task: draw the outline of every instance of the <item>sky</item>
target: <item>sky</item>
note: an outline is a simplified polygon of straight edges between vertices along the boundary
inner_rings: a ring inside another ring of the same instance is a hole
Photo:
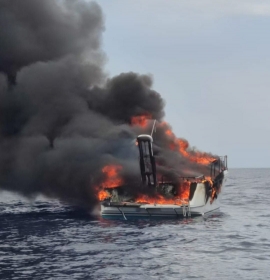
[[[165,120],[171,124],[176,135],[188,140],[190,145],[204,151],[220,155],[228,155],[229,167],[270,167],[270,127],[268,122],[270,118],[270,81],[269,77],[270,57],[270,1],[234,0],[184,0],[138,0],[134,1],[120,0],[96,0],[102,8],[105,17],[105,30],[103,36],[103,48],[107,56],[106,70],[109,76],[131,71],[144,74],[152,74],[154,81],[153,88],[160,93],[166,102],[165,115]]]

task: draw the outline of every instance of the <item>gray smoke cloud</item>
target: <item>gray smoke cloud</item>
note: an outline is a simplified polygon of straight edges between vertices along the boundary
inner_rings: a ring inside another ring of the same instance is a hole
[[[0,49],[0,71],[7,74],[10,82],[15,82],[15,78],[17,71],[23,67],[39,61],[46,61],[57,60],[68,55],[80,55],[84,53],[99,51],[101,33],[104,28],[102,12],[99,6],[95,3],[88,3],[84,1],[74,0],[61,0],[57,1],[53,0],[40,1],[26,0],[1,0],[0,19],[0,36],[1,40]]]
[[[102,70],[106,58],[101,48],[101,37],[104,30],[104,21],[101,9],[96,3],[79,0],[48,0],[44,1],[30,0],[0,0],[0,185],[2,189],[18,192],[27,196],[42,194],[89,208],[97,203],[97,188],[104,179],[103,166],[112,164],[124,166],[121,172],[126,185],[131,185],[133,190],[140,186],[140,174],[138,160],[138,153],[134,140],[138,134],[146,132],[143,128],[131,125],[131,117],[149,113],[154,119],[161,121],[164,116],[165,103],[160,94],[153,90],[151,77],[130,72],[108,79]],[[176,170],[193,169],[197,172],[205,171],[206,167],[190,162],[180,154],[168,149],[169,140],[162,129],[156,132],[155,141],[159,172],[175,177],[175,172],[171,172],[172,165]]]

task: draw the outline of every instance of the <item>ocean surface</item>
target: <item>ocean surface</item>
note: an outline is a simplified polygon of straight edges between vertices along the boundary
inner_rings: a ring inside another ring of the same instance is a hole
[[[29,201],[19,196],[4,192],[0,192],[0,279],[153,279],[270,279],[270,169],[230,169],[227,183],[223,190],[222,207],[219,214],[205,218],[201,217],[177,220],[149,220],[115,221],[93,218],[85,212],[55,201],[39,198],[35,201]]]

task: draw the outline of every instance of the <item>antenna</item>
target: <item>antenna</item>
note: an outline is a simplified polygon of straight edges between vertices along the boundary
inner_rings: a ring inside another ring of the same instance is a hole
[[[153,134],[155,127],[156,123],[156,119],[155,118],[153,125],[151,133],[151,138],[153,135]]]

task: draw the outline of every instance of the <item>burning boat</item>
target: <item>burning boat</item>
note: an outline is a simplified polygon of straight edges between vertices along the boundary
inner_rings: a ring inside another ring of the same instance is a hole
[[[202,174],[195,176],[178,176],[174,180],[166,178],[166,176],[158,176],[156,161],[153,151],[153,140],[152,135],[142,134],[137,137],[137,144],[139,151],[139,161],[141,177],[141,186],[142,194],[138,197],[132,197],[121,184],[121,179],[117,178],[117,172],[121,167],[116,165],[111,171],[115,177],[116,183],[113,187],[109,187],[100,192],[101,208],[101,215],[105,218],[121,218],[126,220],[130,218],[155,218],[172,218],[191,217],[205,214],[217,211],[220,207],[220,202],[222,189],[226,180],[227,170],[227,156],[214,158],[208,165],[209,174]]]

